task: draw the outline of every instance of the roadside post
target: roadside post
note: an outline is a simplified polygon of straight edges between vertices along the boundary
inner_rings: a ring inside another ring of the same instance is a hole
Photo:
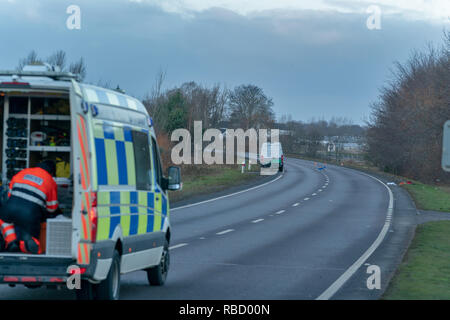
[[[252,170],[251,169],[251,160],[249,160],[248,167],[248,171]]]
[[[242,163],[241,169],[241,173],[244,173],[245,167],[245,159]]]

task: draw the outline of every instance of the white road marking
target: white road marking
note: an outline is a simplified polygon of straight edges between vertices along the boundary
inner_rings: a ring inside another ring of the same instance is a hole
[[[278,215],[284,213],[285,211],[286,210],[281,210],[275,213],[276,214]]]
[[[318,194],[314,193],[313,192],[312,196],[316,196]]]
[[[311,198],[304,198],[304,201],[307,201]]]
[[[382,242],[386,235],[390,227],[391,221],[386,221],[381,231],[376,239],[363,255],[355,262],[327,289],[315,300],[327,300],[331,298],[346,282],[361,266],[372,254],[379,246]],[[382,184],[386,187],[389,193],[389,202],[387,210],[386,215],[393,215],[393,194],[389,187],[384,183],[380,180],[370,175],[364,173],[360,173],[376,180]]]
[[[299,204],[300,203],[296,203],[291,206],[295,207],[299,205]]]
[[[322,192],[322,189],[319,189],[318,192]]]
[[[264,221],[264,219],[260,218],[262,219],[257,219],[252,221],[252,223],[258,223],[262,221]]]
[[[169,250],[171,250],[182,247],[189,245],[186,243],[182,243],[169,247]]]
[[[281,175],[273,180],[267,182],[248,189],[237,192],[230,194],[211,199],[206,200],[191,204],[178,207],[174,208],[171,208],[171,212],[175,211],[176,210],[187,208],[198,205],[211,202],[214,201],[229,197],[243,193],[260,188],[274,182],[278,180],[284,176],[284,174],[281,174]]]
[[[227,233],[232,232],[235,230],[233,229],[229,229],[216,233],[218,235],[222,235]]]

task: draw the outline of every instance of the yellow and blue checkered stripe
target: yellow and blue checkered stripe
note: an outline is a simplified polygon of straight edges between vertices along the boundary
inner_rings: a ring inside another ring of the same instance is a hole
[[[97,181],[98,185],[136,185],[135,163],[131,127],[123,126],[115,126],[105,121],[94,125],[94,140],[96,153],[97,175]]]
[[[111,238],[117,226],[121,225],[123,236],[127,236],[138,235],[162,230],[165,220],[168,216],[168,201],[164,195],[152,192],[142,191],[101,191],[97,193],[98,199],[98,219],[97,240],[106,240]],[[155,198],[157,194],[161,199],[161,208],[155,208],[156,201]]]
[[[98,103],[110,105],[117,106],[128,109],[146,113],[145,108],[142,103],[138,100],[129,96],[121,94],[115,91],[107,89],[95,87],[90,85],[80,84],[80,88],[82,88],[84,93],[83,95],[85,99],[91,103]]]

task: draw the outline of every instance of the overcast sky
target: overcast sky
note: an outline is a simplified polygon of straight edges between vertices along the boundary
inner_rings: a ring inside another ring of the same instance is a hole
[[[392,0],[375,1],[353,0],[340,1],[260,0],[118,0],[100,1],[0,0],[0,27],[2,39],[0,46],[0,69],[14,69],[19,59],[25,56],[33,49],[44,58],[59,48],[65,50],[70,61],[84,57],[88,66],[87,82],[109,81],[114,86],[118,84],[130,94],[142,98],[151,87],[157,71],[162,68],[168,72],[164,87],[171,88],[190,80],[206,85],[221,83],[229,88],[250,83],[260,86],[274,101],[276,115],[291,114],[294,119],[306,121],[315,118],[338,116],[350,118],[357,124],[370,114],[369,104],[377,99],[378,90],[390,76],[390,69],[394,61],[405,61],[413,49],[424,50],[428,43],[440,44],[444,28],[449,28],[450,1],[446,0]],[[73,4],[81,8],[81,30],[70,30],[66,27],[67,7]],[[368,30],[366,20],[372,15],[366,11],[374,3],[381,9],[381,30]]]

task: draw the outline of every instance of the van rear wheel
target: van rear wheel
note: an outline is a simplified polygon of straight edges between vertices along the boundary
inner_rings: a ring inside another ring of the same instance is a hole
[[[119,252],[115,249],[113,256],[111,266],[106,279],[99,283],[96,287],[97,299],[102,300],[118,300],[120,292],[120,256]]]
[[[165,283],[169,269],[170,262],[169,244],[166,238],[163,251],[159,265],[150,268],[146,270],[147,272],[147,277],[150,285],[161,286]]]

